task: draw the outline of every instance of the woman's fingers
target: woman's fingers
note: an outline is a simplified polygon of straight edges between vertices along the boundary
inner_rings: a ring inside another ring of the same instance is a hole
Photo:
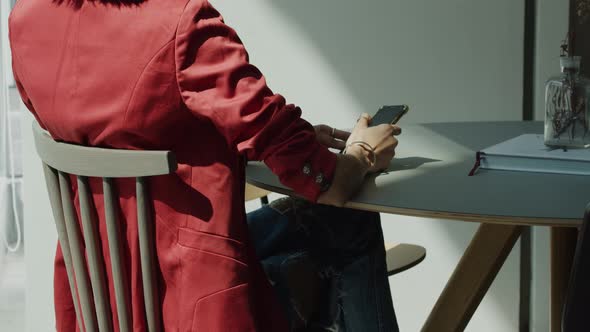
[[[344,141],[348,140],[348,137],[349,139],[351,133],[347,131],[336,129],[334,127],[334,133],[333,137],[336,139]]]
[[[335,149],[342,150],[346,147],[346,141],[343,141],[336,138],[333,138],[331,143],[330,146],[330,147]]]
[[[359,118],[355,126],[355,130],[357,129],[361,129],[360,130],[368,128],[370,121],[371,117],[366,113],[363,113]]]

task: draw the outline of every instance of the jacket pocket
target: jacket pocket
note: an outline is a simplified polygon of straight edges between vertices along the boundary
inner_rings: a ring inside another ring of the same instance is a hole
[[[226,326],[221,324],[233,324],[227,315],[231,316],[235,314],[240,320],[244,317],[249,315],[241,312],[249,312],[248,301],[248,287],[249,275],[248,271],[246,246],[241,242],[225,237],[184,228],[180,228],[178,232],[177,247],[181,272],[180,285],[176,285],[179,292],[179,311],[181,330],[186,331],[224,332],[233,330],[222,328],[217,330],[216,326]],[[237,308],[235,313],[232,308]]]
[[[222,236],[193,230],[186,228],[179,228],[178,233],[178,244],[184,247],[204,252],[212,255],[216,255],[228,259],[233,260],[247,267],[247,257],[246,248],[244,244],[236,240]]]
[[[200,299],[195,305],[192,326],[192,332],[252,332],[256,331],[253,319],[254,316],[250,307],[249,294],[249,284],[245,283],[223,290]]]

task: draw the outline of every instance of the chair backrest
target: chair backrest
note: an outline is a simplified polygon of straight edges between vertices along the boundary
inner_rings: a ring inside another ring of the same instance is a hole
[[[136,151],[95,148],[57,142],[34,121],[33,128],[36,149],[43,162],[45,178],[60,243],[64,259],[78,323],[81,331],[113,331],[113,325],[109,303],[108,289],[105,280],[106,268],[102,254],[95,211],[87,177],[99,177],[103,180],[105,216],[108,244],[120,331],[131,331],[130,309],[127,295],[131,291],[125,288],[123,263],[121,257],[120,237],[117,216],[118,199],[115,193],[113,178],[136,178],[136,187],[138,230],[145,309],[148,331],[152,332],[161,330],[159,301],[155,281],[155,248],[146,177],[173,173],[177,167],[174,155],[168,151]],[[70,175],[75,175],[78,183],[79,199],[83,236],[78,223],[70,192]],[[83,251],[83,240],[85,244],[88,270],[86,268],[86,259]]]
[[[562,318],[562,332],[577,332],[588,331],[590,324],[590,320],[587,312],[590,305],[590,228],[590,203],[586,208],[582,225],[578,231],[578,235],[576,244],[576,248],[566,295],[564,303]]]

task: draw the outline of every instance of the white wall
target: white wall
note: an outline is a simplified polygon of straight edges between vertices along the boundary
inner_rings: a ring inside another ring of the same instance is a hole
[[[501,0],[492,1],[466,0],[427,1],[423,0],[369,1],[251,0],[247,2],[211,0],[225,16],[227,22],[235,27],[250,52],[251,60],[261,68],[272,88],[303,108],[305,117],[313,123],[326,123],[340,127],[350,127],[361,112],[373,113],[381,104],[408,103],[412,110],[402,123],[481,120],[517,120],[521,119],[522,77],[523,1]],[[428,248],[428,257],[420,266],[391,279],[393,295],[402,331],[418,331],[474,232],[478,224],[391,216],[382,217],[387,241],[415,242]],[[27,331],[50,331],[53,325],[52,300],[52,264],[56,238],[39,162],[35,155],[29,127],[31,117],[24,121],[24,164],[25,170],[24,199],[26,203],[27,313]],[[468,327],[467,331],[518,331],[518,247],[511,255]]]
[[[437,2],[420,0],[374,1],[367,2],[326,0],[322,1],[255,0],[242,3],[219,0],[213,2],[236,29],[246,44],[252,59],[268,77],[271,87],[302,107],[312,122],[328,121],[340,126],[349,126],[362,110],[372,113],[383,103],[407,103],[413,108],[404,122],[467,120],[504,120],[521,118],[522,24],[523,4],[512,1],[484,1],[450,0]]]

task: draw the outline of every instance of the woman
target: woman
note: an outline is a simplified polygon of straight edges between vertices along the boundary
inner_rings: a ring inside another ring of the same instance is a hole
[[[317,141],[313,128],[300,117],[300,110],[269,90],[259,70],[249,63],[247,54],[235,31],[226,25],[217,11],[205,0],[29,0],[17,2],[9,21],[14,74],[23,101],[39,122],[55,139],[84,145],[126,149],[172,150],[180,166],[175,174],[151,179],[151,193],[154,203],[157,255],[159,270],[159,291],[164,329],[171,331],[285,331],[289,329],[285,316],[256,256],[243,209],[244,160],[264,160],[281,181],[311,202],[341,206],[359,186],[365,174],[385,168],[393,156],[399,128],[386,125],[369,128],[366,115],[359,120],[348,141],[353,142],[343,154],[334,154]],[[120,218],[125,232],[124,249],[132,308],[133,330],[145,330],[138,253],[134,188],[131,181],[121,180],[117,182],[120,199]],[[57,331],[74,331],[77,325],[61,251],[58,246],[55,264],[55,305]],[[91,187],[97,209],[102,211],[102,190],[99,182],[92,180]],[[118,327],[114,297],[110,294],[114,326]],[[101,236],[106,239],[103,216],[99,213]],[[103,254],[109,267],[108,250],[103,242]],[[111,273],[107,270],[107,282],[112,285]],[[71,189],[76,192],[75,181]]]

